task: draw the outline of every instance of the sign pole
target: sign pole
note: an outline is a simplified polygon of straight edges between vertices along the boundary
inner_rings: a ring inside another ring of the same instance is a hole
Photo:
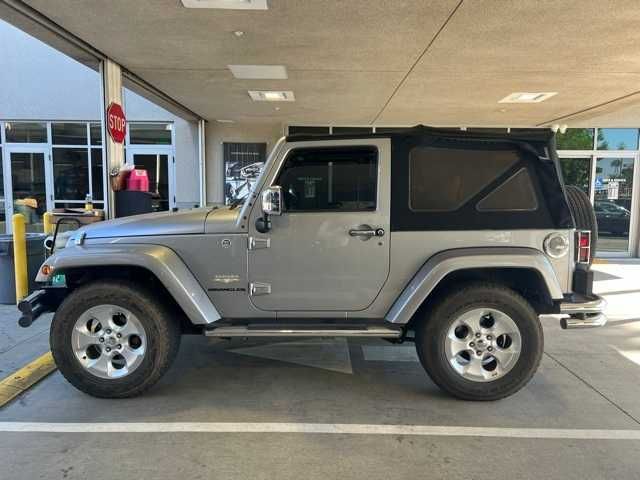
[[[123,101],[122,78],[121,67],[110,59],[106,59],[101,62],[100,70],[101,76],[101,112],[103,156],[104,175],[105,179],[104,185],[106,218],[115,218],[115,195],[111,188],[109,178],[110,172],[114,169],[119,169],[125,163],[124,152],[124,140],[126,136],[126,120],[122,109]],[[119,127],[112,131],[109,124],[109,113],[110,109],[112,114],[111,121],[112,126]],[[124,127],[116,122],[125,121]],[[117,120],[121,113],[122,119]],[[113,111],[115,104],[118,108]],[[120,112],[116,111],[119,107]]]

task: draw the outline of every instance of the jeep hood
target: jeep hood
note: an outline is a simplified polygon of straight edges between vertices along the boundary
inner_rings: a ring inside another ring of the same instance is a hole
[[[82,228],[85,233],[87,239],[98,238],[114,238],[141,236],[181,235],[211,233],[234,232],[239,210],[231,210],[225,206],[221,207],[212,207],[161,212],[125,217],[107,221],[95,223]]]

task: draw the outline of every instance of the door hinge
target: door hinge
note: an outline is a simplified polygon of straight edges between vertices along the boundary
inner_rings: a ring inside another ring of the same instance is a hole
[[[271,293],[271,285],[267,283],[256,282],[252,282],[250,285],[250,295],[254,296],[263,295],[267,295]]]
[[[248,249],[251,250],[270,248],[270,238],[262,238],[250,237],[248,243]]]

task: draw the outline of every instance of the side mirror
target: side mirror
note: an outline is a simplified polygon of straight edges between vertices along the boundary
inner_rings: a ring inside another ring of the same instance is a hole
[[[273,186],[266,189],[262,192],[262,208],[263,216],[256,219],[255,228],[260,233],[267,233],[271,228],[271,222],[269,218],[270,215],[282,215],[282,190],[280,186]]]
[[[282,188],[279,186],[273,186],[266,189],[262,192],[262,210],[265,215],[282,215]]]

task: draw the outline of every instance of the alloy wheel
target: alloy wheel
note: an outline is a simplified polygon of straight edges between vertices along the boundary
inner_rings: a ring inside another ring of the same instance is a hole
[[[522,339],[520,331],[513,319],[505,313],[491,308],[474,308],[455,318],[448,330],[445,340],[445,354],[450,365],[459,375],[468,380],[478,382],[487,382],[496,380],[507,374],[514,366],[520,356],[522,344]]]
[[[130,374],[141,364],[147,349],[147,337],[143,326],[139,319],[129,310],[115,305],[98,305],[87,310],[79,317],[74,326],[71,338],[73,352],[82,367],[90,373],[100,378],[109,379],[121,378]]]

